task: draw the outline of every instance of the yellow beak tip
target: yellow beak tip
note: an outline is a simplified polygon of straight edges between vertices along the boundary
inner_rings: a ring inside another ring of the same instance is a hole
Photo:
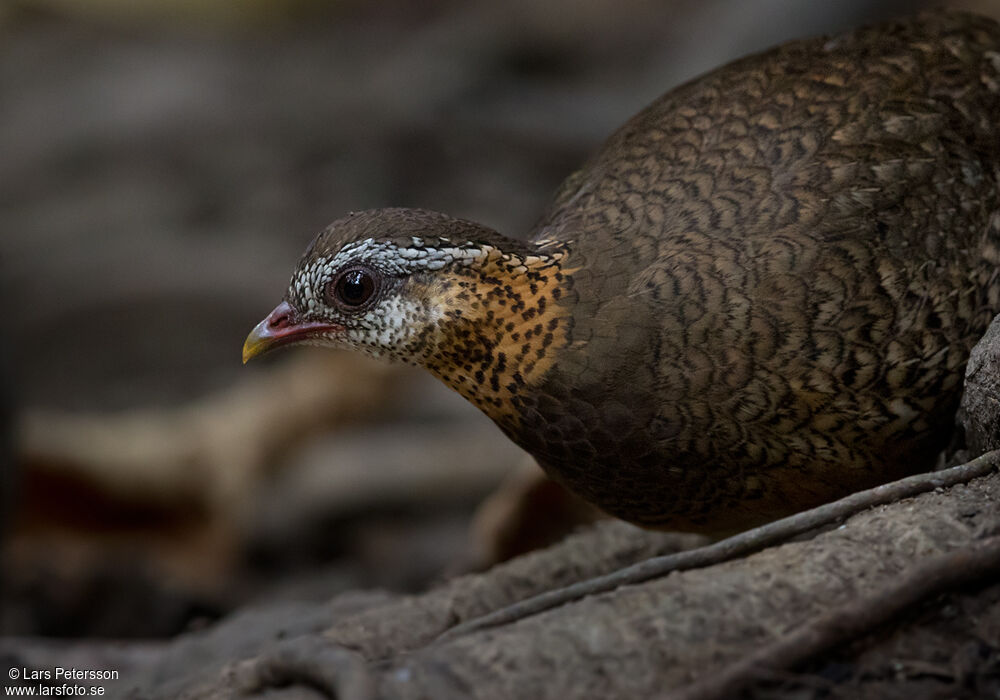
[[[242,350],[242,363],[245,365],[250,360],[262,353],[266,349],[265,344],[262,340],[255,332],[251,332],[244,344]]]

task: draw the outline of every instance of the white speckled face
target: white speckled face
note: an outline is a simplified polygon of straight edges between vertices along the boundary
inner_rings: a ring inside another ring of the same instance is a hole
[[[414,284],[414,276],[438,271],[448,265],[470,265],[490,254],[492,247],[471,243],[452,245],[447,239],[438,239],[433,247],[420,238],[411,238],[403,246],[397,241],[368,238],[347,244],[333,255],[303,260],[290,281],[286,299],[305,321],[325,321],[343,328],[312,338],[311,344],[359,349],[369,354],[414,363],[419,361],[419,354],[444,313],[429,284]]]

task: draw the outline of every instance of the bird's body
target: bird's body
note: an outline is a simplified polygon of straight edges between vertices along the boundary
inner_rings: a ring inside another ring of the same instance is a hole
[[[1000,26],[972,15],[937,13],[826,39],[795,42],[731,64],[666,94],[623,126],[587,164],[565,182],[528,241],[515,241],[472,223],[429,212],[399,209],[354,213],[322,233],[300,263],[284,302],[247,340],[251,355],[266,346],[297,340],[352,347],[423,365],[486,412],[554,478],[607,512],[643,525],[717,531],[749,526],[930,465],[948,432],[969,351],[1000,305]]]

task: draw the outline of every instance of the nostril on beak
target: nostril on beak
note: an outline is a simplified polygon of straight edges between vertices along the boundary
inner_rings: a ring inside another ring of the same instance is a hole
[[[276,308],[269,317],[267,323],[268,330],[276,331],[288,328],[294,324],[294,318],[292,310],[287,303],[283,303]]]
[[[271,318],[268,326],[272,329],[279,329],[290,325],[290,315],[286,312],[285,312]]]

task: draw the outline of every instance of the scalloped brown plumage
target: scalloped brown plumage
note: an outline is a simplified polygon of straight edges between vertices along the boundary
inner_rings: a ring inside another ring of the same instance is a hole
[[[836,37],[797,41],[725,66],[668,93],[629,121],[560,190],[529,241],[513,241],[473,223],[413,210],[382,210],[351,215],[324,231],[299,265],[283,305],[248,338],[248,356],[277,343],[270,331],[309,325],[292,339],[351,346],[424,365],[480,407],[557,480],[610,513],[647,526],[717,531],[746,527],[930,465],[949,431],[969,350],[1000,308],[1000,27],[990,20],[962,13],[927,13]],[[370,271],[375,285],[361,312],[334,306],[329,291],[346,269]]]

